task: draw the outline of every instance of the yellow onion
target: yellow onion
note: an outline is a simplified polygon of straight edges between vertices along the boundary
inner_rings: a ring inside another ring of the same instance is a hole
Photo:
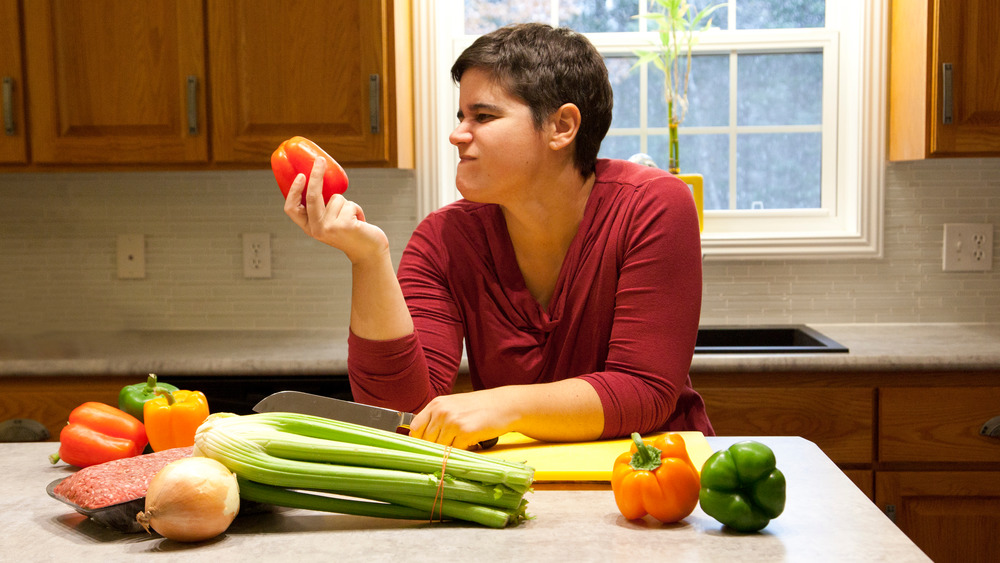
[[[239,492],[236,476],[218,461],[204,457],[189,457],[177,460],[167,465],[154,476],[147,490],[145,502],[145,511],[137,514],[137,520],[148,532],[151,528],[166,538],[183,542],[200,541],[214,537],[225,531],[237,515],[240,503]]]

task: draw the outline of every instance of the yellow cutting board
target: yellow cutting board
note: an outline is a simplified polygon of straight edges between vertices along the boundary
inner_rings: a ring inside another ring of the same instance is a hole
[[[587,442],[563,443],[540,442],[518,433],[509,433],[500,437],[497,446],[479,453],[516,462],[523,462],[535,469],[535,481],[540,483],[569,482],[610,482],[614,461],[620,454],[628,451],[633,442],[630,438]],[[677,432],[682,435],[691,461],[699,471],[713,451],[702,433],[695,431]],[[649,442],[662,432],[642,437]]]

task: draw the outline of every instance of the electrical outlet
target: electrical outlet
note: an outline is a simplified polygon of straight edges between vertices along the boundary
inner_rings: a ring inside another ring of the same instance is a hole
[[[140,234],[126,234],[117,236],[117,277],[120,279],[144,279],[146,276],[145,265],[145,244],[144,235]]]
[[[271,278],[271,258],[270,233],[242,233],[243,253],[243,272],[245,278]]]
[[[993,225],[988,223],[984,224],[948,224],[944,224],[943,265],[943,271],[988,271],[992,269],[993,249]]]

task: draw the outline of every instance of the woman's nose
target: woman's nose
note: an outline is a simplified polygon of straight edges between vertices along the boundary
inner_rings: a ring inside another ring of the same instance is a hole
[[[456,146],[460,144],[467,143],[471,140],[471,134],[465,124],[459,123],[453,130],[449,136],[449,142]]]

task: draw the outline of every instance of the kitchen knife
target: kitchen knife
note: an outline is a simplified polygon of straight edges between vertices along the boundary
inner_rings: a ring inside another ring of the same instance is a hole
[[[288,412],[312,415],[394,432],[401,428],[408,429],[414,414],[390,409],[297,391],[288,390],[274,393],[264,398],[253,407],[253,412]],[[481,449],[487,449],[496,444],[497,438],[478,443]]]

